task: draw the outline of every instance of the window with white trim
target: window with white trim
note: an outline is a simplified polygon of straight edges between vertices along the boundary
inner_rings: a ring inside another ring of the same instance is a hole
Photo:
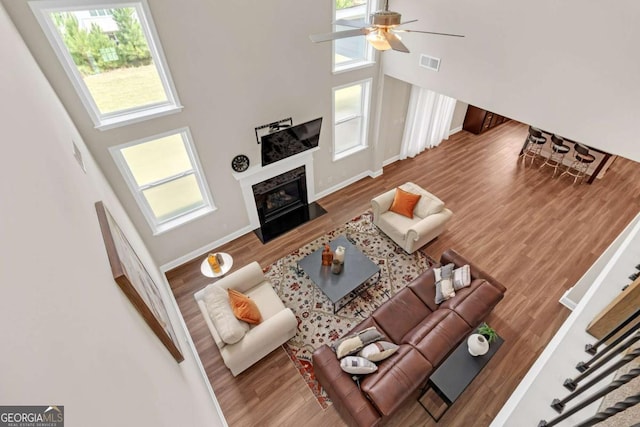
[[[28,2],[94,123],[97,129],[106,129],[180,111],[181,107],[163,55],[146,0],[131,1],[115,0],[107,2],[103,0],[45,0]]]
[[[210,193],[205,182],[188,127],[163,134],[117,146],[111,147],[110,151],[118,167],[146,218],[154,234],[158,234],[211,212],[215,209]]]
[[[333,71],[338,72],[360,67],[373,63],[374,53],[372,48],[364,36],[356,36],[333,41]],[[376,0],[335,0],[334,7],[334,21],[341,19],[352,20],[368,21],[373,8],[376,4]],[[352,29],[355,27],[339,25],[333,25],[333,31],[339,31]]]
[[[338,87],[333,89],[333,104],[334,108],[333,121],[334,125],[333,140],[333,159],[336,160],[347,156],[364,149],[367,147],[367,137],[368,119],[370,107],[370,97],[372,78],[355,83]]]

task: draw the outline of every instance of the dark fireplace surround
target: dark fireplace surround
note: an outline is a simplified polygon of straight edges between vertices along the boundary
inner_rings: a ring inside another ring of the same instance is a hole
[[[308,204],[307,194],[305,166],[301,166],[289,171],[253,185],[252,188],[261,227],[254,231],[259,238],[264,243],[300,225],[325,213],[324,209],[315,203]]]

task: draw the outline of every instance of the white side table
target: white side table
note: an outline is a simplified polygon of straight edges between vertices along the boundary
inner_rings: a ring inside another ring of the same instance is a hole
[[[233,260],[232,256],[227,253],[219,252],[222,257],[223,261],[223,265],[221,265],[221,273],[214,273],[209,264],[206,256],[204,260],[201,265],[201,273],[205,276],[214,278],[216,277],[220,277],[227,273],[231,268],[233,264]]]

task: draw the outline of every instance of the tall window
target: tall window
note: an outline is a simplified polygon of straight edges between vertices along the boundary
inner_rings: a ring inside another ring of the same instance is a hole
[[[334,117],[334,149],[333,156],[334,160],[342,158],[366,148],[367,144],[366,142],[370,99],[371,79],[367,79],[356,83],[338,87],[333,89]]]
[[[214,207],[200,167],[188,128],[109,148],[111,153],[155,235],[161,233],[212,211]]]
[[[334,55],[334,60],[333,71],[342,71],[373,63],[373,49],[366,40],[364,36],[357,36],[333,41]],[[344,19],[349,20],[363,20],[368,22],[369,16],[373,11],[371,10],[377,1],[373,0],[335,0],[334,16],[334,20]],[[348,26],[334,25],[334,31],[339,31],[353,29],[353,27]]]
[[[51,0],[47,1],[33,1],[29,3],[97,128],[105,129],[181,110],[150,16],[146,0],[125,3],[121,0],[112,1],[107,4],[102,0]]]

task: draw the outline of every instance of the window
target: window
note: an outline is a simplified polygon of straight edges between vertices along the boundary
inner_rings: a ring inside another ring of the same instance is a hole
[[[341,71],[368,65],[373,63],[373,49],[363,36],[356,36],[333,41],[334,55],[334,63],[333,68],[334,72]],[[371,8],[375,4],[375,0],[335,0],[334,16],[334,20],[344,19],[351,20],[363,20],[368,21],[369,16],[372,12]],[[352,29],[354,27],[335,25],[333,31],[339,31]]]
[[[334,117],[334,151],[333,156],[334,160],[348,156],[367,147],[366,138],[368,124],[369,104],[371,82],[371,78],[357,83],[339,87],[333,89]]]
[[[182,110],[162,54],[146,1],[126,2],[115,0],[105,5],[104,0],[52,0],[48,1],[33,1],[29,3],[97,128],[106,129]]]
[[[155,235],[161,233],[212,211],[214,207],[200,167],[188,128],[109,148],[111,153]]]

